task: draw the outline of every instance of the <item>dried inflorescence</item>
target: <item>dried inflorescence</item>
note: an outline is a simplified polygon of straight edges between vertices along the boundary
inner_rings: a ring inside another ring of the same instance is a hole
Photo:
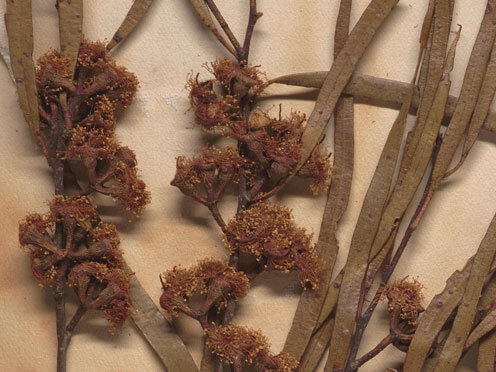
[[[126,209],[139,216],[151,199],[143,181],[138,178],[135,155],[130,149],[115,142],[114,135],[117,114],[124,111],[131,103],[137,89],[138,83],[135,75],[129,72],[124,68],[116,65],[103,43],[94,43],[82,40],[74,76],[68,68],[70,62],[57,51],[52,51],[39,59],[37,69],[37,84],[40,106],[40,129],[39,139],[48,161],[52,165],[55,158],[62,156],[67,164],[75,160],[81,162],[88,172],[89,186],[84,192],[97,191],[120,201]],[[62,131],[63,141],[60,145],[59,135]]]
[[[226,242],[231,251],[239,249],[250,252],[260,261],[264,262],[266,268],[279,270],[286,272],[295,268],[298,272],[302,285],[309,284],[315,288],[318,283],[318,261],[314,251],[315,247],[312,243],[312,236],[306,233],[305,229],[297,227],[289,209],[269,202],[260,202],[241,212],[227,224]]]
[[[424,297],[422,293],[423,286],[415,279],[409,282],[407,278],[404,278],[384,288],[383,293],[388,298],[388,310],[391,312],[398,312],[401,319],[412,325],[416,323],[420,313],[424,311],[424,309],[421,304]]]
[[[163,292],[160,299],[160,304],[166,311],[177,317],[179,311],[183,312],[191,316],[195,317],[204,316],[213,306],[218,310],[223,309],[226,304],[226,300],[231,298],[237,300],[245,296],[249,288],[249,281],[244,273],[236,271],[225,263],[219,260],[213,259],[206,259],[197,263],[197,265],[187,269],[175,267],[171,270],[165,272],[161,277]],[[198,310],[193,310],[188,301],[194,294],[204,294],[204,300],[201,306]]]
[[[232,365],[235,371],[241,371],[243,364],[255,365],[257,371],[268,372],[291,372],[296,370],[299,364],[294,358],[285,353],[274,355],[270,353],[268,342],[265,336],[259,331],[254,330],[234,324],[226,326],[213,326],[206,330],[207,339],[206,342],[211,349],[224,363]]]
[[[34,214],[29,215],[20,223],[19,234],[20,245],[29,250],[33,275],[41,285],[55,286],[59,275],[63,275],[63,281],[75,289],[82,306],[87,309],[101,309],[111,324],[112,329],[118,328],[130,314],[131,304],[129,293],[129,279],[123,270],[122,254],[117,248],[119,241],[115,226],[101,221],[95,207],[87,197],[72,197],[56,196],[50,204],[50,210],[46,215]]]
[[[208,131],[214,131],[237,140],[243,147],[246,158],[252,161],[247,179],[250,185],[257,184],[263,181],[262,186],[271,187],[285,177],[293,170],[300,160],[301,138],[306,120],[305,116],[295,112],[284,118],[280,113],[278,118],[272,118],[265,112],[261,110],[254,110],[248,120],[241,104],[241,100],[254,100],[256,96],[262,93],[264,85],[257,68],[244,65],[240,66],[228,60],[219,60],[209,65],[208,69],[215,78],[207,81],[199,81],[197,76],[188,80],[187,86],[190,91],[190,99],[191,105],[195,112],[195,123]],[[327,187],[331,171],[329,156],[318,146],[299,174],[312,179],[310,186],[311,191],[316,195]]]
[[[183,156],[177,158],[177,167],[176,174],[171,184],[177,187],[185,194],[206,205],[210,205],[216,203],[221,197],[227,185],[231,182],[238,183],[240,173],[246,174],[250,172],[251,164],[246,158],[242,156],[233,148],[228,146],[219,148],[212,146],[205,146],[201,155],[193,158],[187,158]]]

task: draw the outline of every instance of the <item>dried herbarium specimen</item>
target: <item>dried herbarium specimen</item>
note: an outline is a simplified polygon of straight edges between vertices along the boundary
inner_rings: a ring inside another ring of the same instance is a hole
[[[31,213],[20,223],[19,241],[29,255],[33,275],[40,285],[48,288],[55,300],[57,339],[57,371],[66,371],[67,350],[76,326],[88,310],[100,310],[111,324],[110,330],[117,330],[131,316],[155,349],[166,366],[171,362],[172,358],[181,359],[184,366],[195,366],[191,357],[178,337],[170,332],[170,328],[127,266],[118,248],[119,239],[115,225],[103,222],[90,195],[98,193],[111,197],[136,216],[140,216],[150,200],[150,195],[138,174],[136,156],[131,149],[118,143],[114,136],[118,117],[131,104],[138,86],[136,76],[117,64],[109,51],[130,33],[152,1],[135,1],[129,13],[109,44],[88,41],[82,37],[83,2],[58,0],[56,4],[60,23],[60,51],[49,51],[34,64],[32,58],[32,36],[31,1],[8,1],[6,18],[11,60],[21,108],[35,138],[52,169],[55,193],[47,214]],[[66,303],[69,288],[73,289],[78,307],[71,319],[67,322]],[[161,332],[162,339],[158,340],[153,335]]]
[[[231,324],[237,300],[245,295],[249,288],[249,282],[262,270],[297,271],[303,287],[318,288],[319,266],[311,236],[304,229],[297,226],[289,209],[268,201],[295,174],[310,178],[309,189],[315,194],[327,189],[331,168],[328,156],[319,145],[308,154],[302,139],[307,126],[305,116],[296,112],[284,116],[272,117],[256,105],[256,100],[263,92],[266,85],[263,74],[258,67],[248,65],[250,43],[255,23],[262,14],[257,12],[256,1],[250,1],[249,21],[244,44],[240,45],[226,24],[224,28],[229,39],[229,43],[214,29],[214,33],[237,60],[219,59],[204,66],[213,75],[210,80],[202,81],[198,75],[189,77],[187,84],[195,123],[206,133],[227,138],[237,145],[219,147],[207,144],[200,155],[190,158],[178,157],[176,174],[171,183],[188,196],[207,207],[224,234],[223,239],[230,254],[229,262],[205,261],[190,269],[175,268],[165,273],[162,278],[163,293],[160,300],[161,306],[171,314],[184,313],[200,322],[206,334],[206,345],[218,358],[215,371],[223,370],[222,363],[230,364],[237,372],[245,364],[252,364],[260,371],[292,371],[299,365],[289,354],[271,355],[265,340],[259,333]],[[217,206],[230,184],[237,188],[238,206],[235,216],[226,223]],[[201,2],[191,2],[204,22],[212,13],[222,25],[223,18],[213,1],[207,1],[204,7]],[[241,269],[239,258],[242,253],[251,255],[256,261],[256,269]],[[201,303],[194,306],[189,300],[197,293],[203,294]],[[207,365],[210,358],[207,350],[202,364]]]

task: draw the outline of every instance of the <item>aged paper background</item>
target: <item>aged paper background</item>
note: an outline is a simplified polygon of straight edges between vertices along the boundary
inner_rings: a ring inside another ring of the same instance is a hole
[[[148,292],[157,301],[160,294],[159,273],[178,264],[189,265],[206,256],[226,257],[217,229],[205,208],[196,205],[169,184],[175,170],[175,156],[195,153],[201,146],[201,133],[191,125],[191,113],[186,113],[189,105],[184,87],[186,75],[191,71],[202,71],[201,64],[226,55],[213,37],[201,27],[187,0],[155,1],[143,23],[126,43],[115,54],[118,62],[137,74],[141,88],[133,105],[119,123],[118,139],[136,151],[141,173],[153,196],[153,202],[139,221],[131,223],[117,215],[110,200],[102,211],[119,226],[126,259]],[[15,89],[3,64],[0,69],[0,242],[0,370],[10,372],[51,371],[55,369],[55,319],[51,295],[36,286],[31,276],[26,254],[18,248],[17,223],[28,211],[45,211],[53,189],[49,169],[32,139],[18,107]],[[409,275],[419,278],[426,288],[426,305],[434,294],[441,290],[447,277],[474,253],[496,209],[495,135],[483,133],[462,169],[447,181],[435,197],[423,224],[413,238],[397,270],[396,279]],[[279,1],[259,0],[259,8],[264,14],[257,26],[252,46],[251,63],[261,65],[269,77],[296,72],[328,69],[331,63],[333,31],[339,0],[303,0]],[[115,336],[108,335],[106,323],[96,314],[90,314],[78,327],[69,352],[69,371],[160,371],[162,366],[131,323]],[[414,66],[421,24],[428,0],[402,0],[378,34],[359,66],[359,71],[409,82]],[[358,213],[388,131],[396,115],[396,111],[356,104],[356,164],[350,203],[339,230],[341,248],[337,268],[343,265]],[[296,307],[299,292],[295,277],[270,274],[262,277],[242,302],[236,317],[237,322],[262,329],[278,353],[282,347]],[[481,0],[457,0],[453,25],[463,24],[453,78],[453,93],[459,93],[465,67],[487,2]],[[90,40],[110,38],[124,17],[133,0],[86,0],[83,31]],[[35,56],[39,56],[49,48],[58,48],[57,16],[53,1],[33,0]],[[293,209],[298,223],[318,234],[325,197],[312,198],[297,187],[290,187],[279,200]],[[248,0],[217,0],[237,35],[242,35],[246,25]],[[199,326],[181,317],[178,323],[184,340],[196,360],[200,362],[202,345]],[[266,100],[263,104],[275,111],[281,102],[285,113],[295,108],[309,114],[316,94],[302,94],[298,100],[278,99]],[[403,354],[389,346],[386,352],[363,367],[362,371],[379,371],[397,365]],[[372,347],[388,326],[383,305],[367,334],[361,354]],[[352,22],[356,22],[369,0],[354,0]],[[302,89],[271,87],[269,93],[293,92],[305,93]],[[5,12],[5,4],[1,1],[0,12]],[[231,206],[225,203],[226,214]],[[468,366],[459,371],[471,371]]]

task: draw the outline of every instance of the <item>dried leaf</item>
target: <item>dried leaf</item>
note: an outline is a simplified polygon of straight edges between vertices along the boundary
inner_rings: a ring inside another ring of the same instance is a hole
[[[447,176],[453,173],[462,165],[479,135],[479,133],[489,112],[490,107],[496,92],[496,49],[493,44],[493,48],[487,68],[474,112],[468,128],[468,132],[464,143],[461,157],[459,163],[451,170],[447,174]]]
[[[381,106],[398,108],[401,105],[407,95],[410,84],[393,80],[380,78],[358,73],[355,73],[345,88],[343,93],[349,95],[362,102]],[[270,83],[276,83],[311,88],[320,88],[327,74],[327,71],[314,71],[316,72],[301,73],[286,75],[271,80]],[[496,134],[496,112],[490,112],[483,124],[483,128]],[[457,97],[449,96],[445,112],[445,117],[451,118],[454,112],[457,102]],[[412,103],[412,108],[417,110],[420,100],[419,87],[416,87]]]
[[[436,160],[432,174],[432,190],[436,190],[443,179],[448,168],[465,131],[475,108],[493,45],[496,38],[496,0],[488,0],[486,12],[482,21],[476,41],[475,41],[465,74],[459,100],[456,106],[453,116],[443,137],[443,141]]]
[[[469,348],[476,342],[488,333],[492,331],[496,326],[496,310],[492,310],[489,314],[487,314],[477,326],[470,334],[466,341],[464,348],[467,349]]]
[[[482,372],[493,372],[496,358],[496,330],[493,330],[490,334],[485,337],[480,341],[478,350],[477,371]]]
[[[398,0],[372,0],[351,32],[349,37],[330,70],[322,86],[314,108],[310,116],[304,132],[302,136],[302,140],[301,158],[294,171],[293,175],[303,166],[314,149],[321,140],[325,129],[335,109],[337,102],[352,74],[358,62],[373,38],[376,32],[398,2]]]
[[[132,315],[133,320],[151,346],[155,351],[168,372],[199,371],[182,341],[172,328],[143,288],[130,268],[126,265],[126,271],[130,275],[131,293],[131,299],[135,310]]]
[[[398,227],[400,221],[411,202],[424,176],[433,152],[435,143],[439,133],[451,84],[449,76],[453,68],[456,46],[460,36],[459,31],[447,55],[441,81],[436,82],[438,86],[424,123],[417,119],[417,125],[423,127],[417,141],[414,128],[409,134],[411,141],[407,142],[401,165],[400,171],[392,194],[386,206],[370,253],[371,257],[375,257],[384,247],[390,237]],[[424,93],[433,86],[429,75]],[[419,113],[425,99],[432,98],[424,94],[420,106]],[[442,31],[445,28],[437,27],[434,33],[434,41],[438,30]],[[448,15],[444,21],[448,22]],[[433,79],[438,79],[437,74]],[[443,2],[439,1],[438,6]],[[439,45],[436,49],[443,46]],[[449,25],[445,26],[449,29]]]
[[[406,142],[405,153],[401,162],[399,180],[402,180],[410,168],[414,155],[417,150],[422,137],[433,106],[435,98],[438,93],[438,87],[442,78],[451,24],[449,0],[436,1],[434,12],[433,32],[431,42],[427,51],[428,59],[424,60],[424,66],[427,65],[425,81],[425,85],[422,90],[422,95],[414,128],[408,134]],[[428,45],[424,45],[425,41],[425,33],[421,37],[421,46],[425,49]],[[424,24],[423,33],[428,25]],[[444,105],[441,110],[444,112]],[[384,240],[379,238],[379,242]],[[429,124],[433,124],[432,120]],[[428,13],[426,18],[430,15]]]
[[[452,327],[435,369],[433,370],[437,372],[454,371],[462,354],[464,345],[472,326],[476,314],[477,304],[481,295],[483,287],[490,270],[496,251],[496,215],[495,215],[487,231],[475,256],[465,290]]]
[[[5,23],[5,19],[4,17],[0,17],[0,55],[2,58],[4,62],[7,67],[9,74],[11,78],[15,85],[15,78],[12,70],[10,58],[10,54],[8,46],[6,27]]]
[[[389,192],[396,167],[407,118],[414,90],[415,77],[412,82],[409,94],[398,115],[389,134],[370,185],[365,197],[353,236],[343,277],[340,288],[335,318],[335,324],[331,340],[329,356],[325,369],[326,372],[338,368],[344,368],[348,355],[348,351],[355,326],[361,287],[368,266],[369,250],[372,244]]]
[[[189,0],[192,6],[195,10],[199,16],[202,22],[214,35],[229,52],[235,56],[236,56],[236,52],[234,49],[220,33],[215,25],[215,24],[211,15],[210,10],[204,0]]]
[[[316,250],[321,264],[321,270],[319,280],[319,287],[311,291],[303,291],[284,348],[285,352],[300,360],[308,344],[314,330],[327,293],[339,247],[336,235],[337,224],[347,207],[352,182],[354,150],[353,99],[349,97],[340,99],[337,105],[335,119],[334,148],[334,168],[325,208]],[[349,21],[351,10],[351,0],[341,0],[335,35],[335,58],[344,44],[348,35]]]
[[[153,0],[134,0],[133,4],[127,14],[124,20],[108,44],[106,49],[110,50],[127,38],[140,22],[145,15],[149,8],[153,2]]]
[[[33,49],[33,38],[32,13],[31,0],[7,1],[7,11],[5,18],[9,42],[9,46],[12,68],[15,78],[20,106],[34,136],[37,137],[39,129],[39,118],[34,66],[32,57]]]
[[[329,345],[329,343],[334,325],[334,319],[331,318],[325,321],[323,325],[318,329],[312,337],[308,345],[307,350],[302,359],[300,363],[299,372],[315,372],[326,350]]]
[[[80,44],[82,37],[83,5],[83,0],[57,0],[57,7],[59,19],[59,34],[61,54],[69,58],[70,62],[69,67],[71,71],[74,71],[76,65]]]

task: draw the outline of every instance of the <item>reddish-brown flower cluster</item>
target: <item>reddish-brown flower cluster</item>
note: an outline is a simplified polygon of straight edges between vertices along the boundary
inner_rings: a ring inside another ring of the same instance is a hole
[[[54,286],[59,275],[63,276],[64,282],[74,287],[81,303],[85,308],[102,310],[114,329],[119,327],[131,313],[131,303],[129,295],[129,277],[124,273],[121,253],[117,248],[119,241],[115,226],[101,221],[95,208],[87,197],[69,197],[57,196],[50,204],[50,212],[44,215],[36,214],[29,215],[20,223],[19,236],[21,246],[29,250],[33,275],[41,285]]]
[[[225,147],[217,148],[213,146],[205,146],[202,155],[188,159],[182,156],[177,158],[177,169],[176,174],[171,184],[177,187],[185,194],[193,198],[202,204],[209,205],[216,203],[221,197],[226,186],[231,182],[238,182],[240,173],[249,174],[250,170],[250,162],[242,156],[232,147]]]
[[[249,281],[244,273],[236,271],[220,260],[210,259],[205,259],[193,267],[186,269],[175,267],[171,270],[165,272],[161,277],[163,291],[160,301],[160,306],[173,315],[177,317],[179,311],[196,318],[205,314],[213,307],[219,310],[223,309],[226,304],[226,300],[230,298],[237,300],[245,296],[249,288]],[[198,310],[193,310],[188,301],[195,294],[204,294],[204,301]]]
[[[424,309],[421,304],[424,297],[422,291],[423,286],[415,279],[408,281],[406,277],[384,288],[383,293],[388,299],[388,310],[391,312],[398,312],[400,318],[406,321],[410,324],[414,324],[416,323],[420,313],[424,311]]]
[[[246,177],[249,185],[258,185],[256,192],[263,191],[262,187],[269,188],[280,181],[292,171],[300,160],[301,138],[304,128],[305,116],[294,112],[287,117],[272,118],[266,113],[260,110],[253,111],[248,119],[241,103],[247,100],[253,102],[256,96],[262,93],[264,86],[260,73],[255,67],[243,66],[238,65],[228,60],[219,60],[206,67],[216,79],[201,82],[198,80],[198,76],[189,79],[187,86],[190,91],[190,100],[195,112],[195,123],[208,131],[214,131],[237,140],[239,144],[243,146],[243,156],[251,161],[244,164],[250,167]],[[329,155],[322,152],[319,145],[299,173],[302,176],[311,178],[310,190],[316,194],[327,188],[331,170]]]
[[[243,364],[254,365],[257,371],[266,372],[291,372],[296,370],[299,364],[296,359],[285,353],[274,355],[270,353],[269,346],[266,338],[258,331],[234,324],[223,327],[221,326],[214,326],[206,330],[207,338],[207,344],[211,349],[224,363],[232,365],[235,371],[241,371]]]
[[[93,43],[84,40],[81,44],[74,77],[69,69],[69,61],[56,51],[52,51],[39,59],[37,70],[37,84],[40,106],[40,127],[39,140],[50,165],[56,156],[63,156],[67,164],[66,168],[71,171],[70,160],[80,161],[87,170],[89,181],[88,191],[96,191],[119,200],[126,208],[137,215],[141,214],[150,197],[143,182],[138,178],[135,155],[129,148],[120,145],[114,141],[114,131],[116,124],[116,114],[123,111],[130,105],[137,89],[138,83],[136,77],[124,68],[116,65],[103,43]],[[61,132],[63,140],[62,146],[59,139]]]
[[[417,321],[420,314],[424,309],[421,304],[424,297],[422,293],[423,286],[416,280],[408,281],[406,277],[392,284],[384,287],[383,292],[388,301],[388,309],[390,313],[390,331],[393,338],[393,345],[399,349],[406,352],[410,344],[417,327]]]
[[[266,268],[279,270],[286,272],[295,268],[298,272],[302,285],[309,283],[312,287],[316,287],[318,283],[318,261],[314,251],[314,246],[311,241],[312,236],[305,233],[305,229],[297,227],[290,210],[284,207],[266,202],[260,202],[243,211],[227,224],[226,242],[231,250],[239,249],[251,252],[257,259],[265,263]]]

